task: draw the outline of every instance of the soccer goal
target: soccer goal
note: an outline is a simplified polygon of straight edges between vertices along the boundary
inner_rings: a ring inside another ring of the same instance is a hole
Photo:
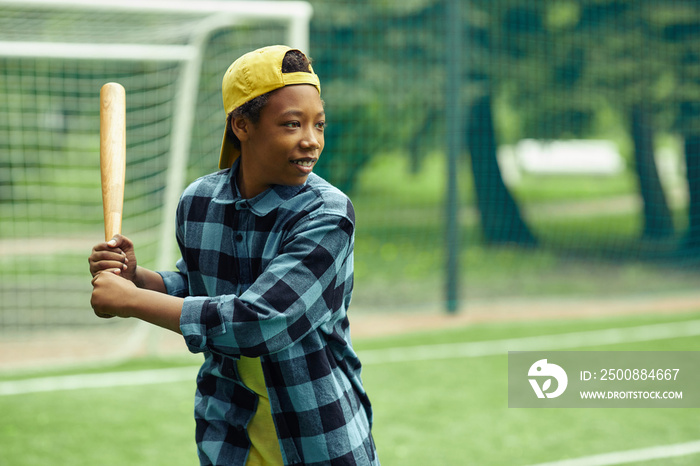
[[[175,263],[174,215],[177,201],[186,181],[216,169],[224,119],[220,93],[221,78],[233,59],[254,48],[281,42],[308,52],[311,8],[307,2],[130,0],[0,0],[0,332],[85,325],[98,321],[89,315],[90,280],[86,261],[91,245],[103,239],[99,166],[99,91],[103,83],[115,81],[124,85],[127,95],[127,168],[123,228],[137,243],[139,262],[148,267],[171,269]]]

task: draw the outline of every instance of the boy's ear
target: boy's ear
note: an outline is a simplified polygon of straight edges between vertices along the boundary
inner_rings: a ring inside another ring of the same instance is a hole
[[[249,136],[250,126],[251,125],[247,118],[240,117],[231,117],[230,122],[231,128],[234,133],[239,140],[243,141],[247,140]]]

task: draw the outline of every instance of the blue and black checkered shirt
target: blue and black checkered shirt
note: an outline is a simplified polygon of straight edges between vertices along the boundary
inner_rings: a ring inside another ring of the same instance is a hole
[[[196,436],[201,464],[245,465],[250,444],[245,430],[257,406],[257,396],[242,384],[235,363],[239,356],[260,357],[284,464],[325,465],[379,465],[371,434],[372,410],[360,377],[361,364],[351,344],[347,314],[353,283],[354,209],[348,197],[313,173],[303,186],[274,186],[253,199],[242,199],[235,184],[235,167],[200,178],[187,188],[178,205],[176,234],[182,257],[177,264],[178,272],[161,272],[169,294],[185,298],[180,325],[190,351],[204,354],[205,360],[198,375],[195,405]]]

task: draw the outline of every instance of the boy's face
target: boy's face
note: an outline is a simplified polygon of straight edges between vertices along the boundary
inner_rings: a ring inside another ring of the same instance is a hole
[[[310,85],[294,85],[278,89],[271,94],[267,103],[261,112],[259,123],[237,120],[232,122],[242,145],[241,168],[239,172],[239,186],[243,195],[248,198],[256,196],[274,184],[281,185],[300,185],[305,182],[317,161],[324,147],[325,112],[318,90]]]

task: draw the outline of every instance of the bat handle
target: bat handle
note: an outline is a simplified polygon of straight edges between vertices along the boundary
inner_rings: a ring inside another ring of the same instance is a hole
[[[105,241],[109,240],[116,234],[121,233],[124,191],[126,150],[126,119],[125,90],[119,83],[108,83],[101,87],[100,96],[100,159],[103,205],[103,209],[105,228]]]

